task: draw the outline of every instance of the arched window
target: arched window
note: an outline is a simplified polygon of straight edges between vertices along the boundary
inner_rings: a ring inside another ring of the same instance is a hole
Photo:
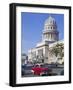
[[[52,28],[55,29],[55,27]]]

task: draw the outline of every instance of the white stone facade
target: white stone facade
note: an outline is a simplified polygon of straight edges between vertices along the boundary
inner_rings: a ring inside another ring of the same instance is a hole
[[[38,42],[36,46],[35,47],[35,48],[30,49],[28,52],[28,59],[30,62],[37,61],[43,63],[47,63],[56,62],[56,58],[54,55],[51,59],[50,53],[49,55],[49,50],[54,44],[58,42],[62,42],[63,41],[59,41],[59,33],[57,29],[57,25],[55,19],[54,18],[50,16],[45,22],[44,25],[44,29],[42,33],[42,40],[39,44]]]

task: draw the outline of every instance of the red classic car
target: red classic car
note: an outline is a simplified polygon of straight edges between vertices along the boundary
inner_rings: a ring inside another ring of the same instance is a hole
[[[42,65],[36,65],[36,66],[32,68],[32,71],[34,75],[44,75],[45,74],[46,75],[48,73],[49,69],[41,66]]]

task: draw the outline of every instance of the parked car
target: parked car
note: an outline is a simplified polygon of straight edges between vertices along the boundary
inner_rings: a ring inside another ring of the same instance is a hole
[[[36,65],[32,68],[32,73],[35,75],[45,76],[50,74],[49,73],[51,70],[49,68],[45,67],[42,65]]]
[[[60,75],[64,75],[64,70],[62,70],[60,74]]]
[[[32,67],[34,66],[32,66],[25,65],[21,67],[22,75],[22,76],[27,75],[33,74],[32,71]]]

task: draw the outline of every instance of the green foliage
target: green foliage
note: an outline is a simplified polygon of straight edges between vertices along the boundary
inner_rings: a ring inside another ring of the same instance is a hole
[[[51,54],[53,54],[57,57],[59,55],[61,59],[64,57],[64,44],[62,43],[57,43],[55,46],[54,45],[50,51],[51,51]]]

